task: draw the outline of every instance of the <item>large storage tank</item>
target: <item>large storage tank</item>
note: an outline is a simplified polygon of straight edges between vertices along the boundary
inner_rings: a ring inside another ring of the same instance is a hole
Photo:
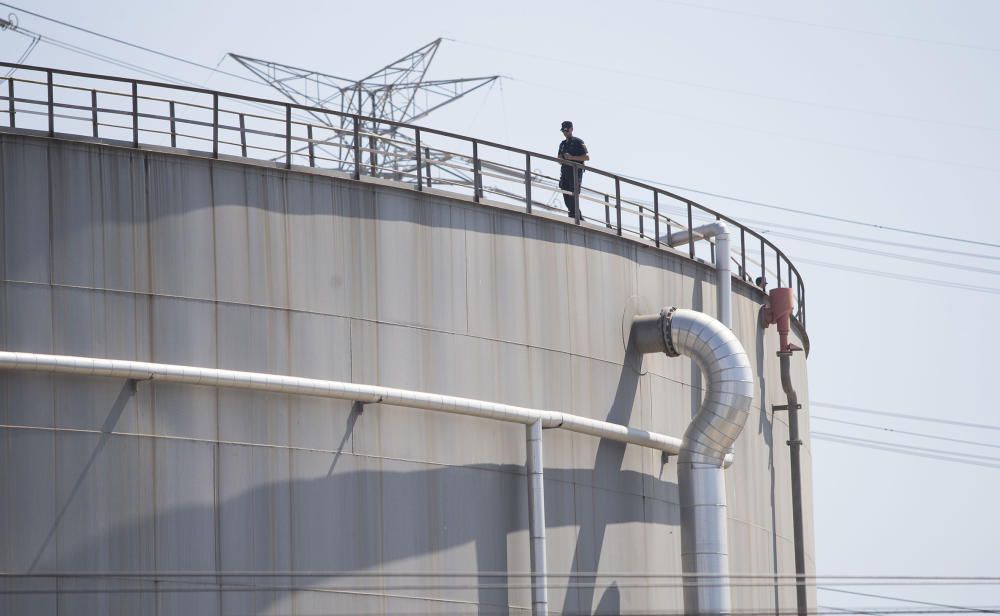
[[[2,154],[0,349],[226,368],[383,385],[557,410],[680,436],[700,401],[702,380],[690,359],[647,356],[639,372],[625,356],[621,321],[630,306],[678,306],[715,314],[716,298],[712,266],[600,229],[396,185],[251,164],[7,131],[0,134]],[[532,600],[523,573],[529,570],[524,430],[521,426],[402,408],[188,385],[0,371],[0,562],[3,614],[214,614],[525,613]],[[548,566],[554,576],[549,590],[551,611],[571,613],[679,612],[683,609],[676,462],[648,449],[552,430],[544,436]],[[766,296],[753,286],[734,280],[733,329],[751,356],[756,383],[753,407],[727,476],[731,572],[761,576],[733,584],[733,610],[771,613],[795,608],[793,557],[786,418],[770,407],[786,403],[778,375],[777,336],[758,320]],[[809,445],[804,451],[807,568],[813,572]],[[801,402],[808,400],[804,357],[798,353],[792,367]]]

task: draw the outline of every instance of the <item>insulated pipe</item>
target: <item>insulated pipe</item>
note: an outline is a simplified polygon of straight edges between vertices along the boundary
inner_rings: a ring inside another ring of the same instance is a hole
[[[526,466],[528,487],[529,524],[528,524],[530,547],[532,600],[532,616],[546,616],[548,607],[547,592],[547,573],[545,539],[545,518],[542,427],[542,422],[538,420],[526,426]]]
[[[716,241],[715,264],[717,275],[717,298],[718,320],[728,328],[732,328],[731,274],[730,259],[730,237],[727,226],[721,221],[716,221],[690,230],[681,230],[660,238],[661,242],[667,243],[672,247],[688,243],[690,235],[694,235],[695,239],[699,239],[715,237]]]
[[[0,369],[72,374],[170,382],[323,397],[368,403],[378,403],[471,416],[528,425],[540,420],[544,428],[554,428],[659,450],[671,455],[679,455],[682,440],[676,437],[556,411],[528,408],[473,399],[377,386],[272,374],[123,360],[0,351]]]
[[[741,432],[748,416],[753,394],[753,378],[748,356],[737,338],[724,324],[700,312],[666,307],[657,315],[637,316],[632,325],[633,342],[641,353],[663,352],[672,357],[687,355],[698,365],[706,382],[704,399],[698,412],[685,431],[678,461],[678,479],[681,513],[682,569],[687,576],[684,591],[685,613],[704,615],[731,614],[724,463],[727,453]]]

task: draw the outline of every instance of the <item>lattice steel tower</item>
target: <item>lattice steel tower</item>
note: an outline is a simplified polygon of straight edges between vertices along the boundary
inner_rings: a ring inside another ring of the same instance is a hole
[[[356,80],[231,53],[231,57],[295,103],[399,122],[410,123],[462,97],[499,79],[499,75],[484,77],[438,80],[425,80],[427,71],[442,41],[439,38],[363,78]],[[399,133],[395,127],[372,122],[364,125],[364,131],[377,136],[368,145],[377,151],[380,167],[404,172],[411,170],[415,144],[410,136]],[[352,126],[341,117],[312,112],[312,116],[321,123],[337,131],[334,137],[322,141],[328,148],[343,152],[353,147]],[[442,173],[462,176],[449,167],[439,167]],[[350,167],[352,163],[339,162],[341,168]],[[343,161],[344,156],[335,156]]]

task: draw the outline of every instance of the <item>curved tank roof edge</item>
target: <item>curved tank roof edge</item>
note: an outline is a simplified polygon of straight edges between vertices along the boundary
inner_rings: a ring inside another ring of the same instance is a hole
[[[408,184],[387,179],[364,176],[357,180],[349,174],[332,170],[295,165],[289,169],[282,164],[221,154],[216,158],[203,152],[181,148],[140,144],[138,148],[125,141],[60,133],[50,137],[45,131],[0,127],[0,133],[16,136],[131,150],[136,150],[170,156],[184,157],[254,167],[286,173],[299,173],[326,177],[338,180],[378,186],[393,190],[418,192],[470,206],[496,208],[523,217],[533,217],[565,225],[577,227],[582,231],[596,233],[647,249],[656,250],[694,265],[714,272],[714,267],[702,259],[692,258],[677,250],[667,247],[657,247],[652,243],[629,237],[620,236],[611,230],[591,225],[575,225],[559,216],[542,213],[530,214],[518,208],[484,198],[476,203],[472,198],[430,188],[418,191]],[[737,283],[763,306],[767,299],[766,293],[758,287],[736,276]],[[793,328],[802,340],[806,357],[810,352],[810,343],[807,331],[793,315],[791,320]]]

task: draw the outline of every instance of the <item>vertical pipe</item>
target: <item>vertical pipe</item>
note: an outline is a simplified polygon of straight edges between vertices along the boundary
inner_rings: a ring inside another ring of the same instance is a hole
[[[526,206],[526,212],[531,215],[532,212],[531,180],[530,157],[530,153],[525,152],[525,184]]]
[[[99,137],[98,112],[98,98],[96,89],[91,89],[91,100],[92,106],[91,110],[92,128],[92,135],[95,139]]]
[[[545,542],[545,516],[542,429],[542,421],[538,420],[526,426],[526,465],[528,488],[529,528],[532,598],[532,616],[545,616],[547,612],[547,572]]]
[[[725,473],[721,465],[688,460],[689,454],[683,449],[677,462],[678,490],[680,503],[682,570],[685,575],[683,590],[685,613],[702,616],[728,616],[732,612],[730,591]]]
[[[788,445],[790,449],[793,519],[793,531],[796,580],[797,612],[799,616],[804,616],[808,613],[806,581],[805,576],[804,537],[802,502],[800,451],[802,443],[799,432],[797,394],[793,387],[790,372],[791,351],[779,351],[781,382],[787,401],[789,433]]]

